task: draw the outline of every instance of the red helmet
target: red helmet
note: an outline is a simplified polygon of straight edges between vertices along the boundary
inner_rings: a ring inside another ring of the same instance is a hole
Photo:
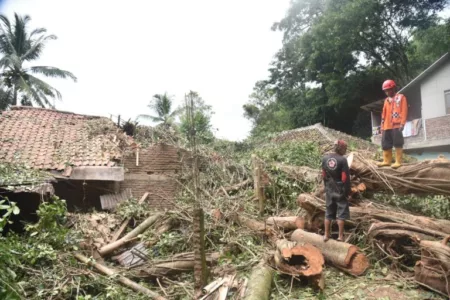
[[[395,81],[391,80],[387,80],[383,83],[382,88],[383,92],[384,90],[391,89],[396,87],[396,85]]]

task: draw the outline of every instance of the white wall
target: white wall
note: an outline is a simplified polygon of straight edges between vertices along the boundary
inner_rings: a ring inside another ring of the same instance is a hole
[[[450,90],[450,61],[448,61],[432,74],[429,75],[421,84],[422,113],[422,117],[425,119],[440,117],[446,115],[446,111],[444,91],[446,90]]]

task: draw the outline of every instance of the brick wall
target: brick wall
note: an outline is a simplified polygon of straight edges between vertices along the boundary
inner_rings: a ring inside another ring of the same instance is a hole
[[[445,116],[426,120],[426,124],[427,140],[429,141],[433,140],[448,139],[450,138],[450,115]]]
[[[145,149],[139,149],[139,157],[138,166],[136,166],[136,152],[131,152],[125,155],[123,161],[125,172],[125,179],[120,186],[121,190],[127,188],[131,188],[133,196],[138,199],[142,197],[145,192],[150,192],[147,200],[156,208],[171,208],[178,189],[178,185],[175,179],[181,171],[182,167],[182,162],[187,159],[187,151],[168,145],[159,144]]]

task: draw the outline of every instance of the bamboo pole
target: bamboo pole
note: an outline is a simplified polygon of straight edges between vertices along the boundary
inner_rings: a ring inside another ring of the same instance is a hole
[[[114,235],[111,241],[111,242],[115,242],[125,230],[131,220],[131,218],[126,218],[128,219],[124,220],[117,232]],[[150,193],[146,192],[139,201],[138,204],[142,204],[145,201],[149,194]]]
[[[162,214],[158,213],[153,215],[148,218],[137,227],[120,239],[114,242],[104,246],[98,250],[101,256],[104,256],[110,253],[129,242],[130,241],[144,231],[153,224],[161,217],[162,217]]]
[[[74,255],[76,259],[83,263],[93,267],[101,273],[108,276],[113,276],[113,275],[117,276],[117,280],[124,285],[135,291],[143,294],[150,297],[152,299],[162,300],[166,300],[165,298],[152,291],[121,275],[109,268],[94,261],[79,253],[75,253]]]

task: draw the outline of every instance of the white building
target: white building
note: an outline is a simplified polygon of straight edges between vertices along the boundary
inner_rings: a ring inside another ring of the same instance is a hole
[[[408,120],[404,130],[405,142],[404,149],[411,154],[415,154],[422,158],[427,158],[434,157],[438,154],[443,154],[450,159],[450,53],[447,53],[439,59],[423,72],[399,91],[407,97],[409,107]],[[381,123],[381,113],[384,103],[384,99],[372,103],[364,106],[361,108],[371,112],[372,125],[373,131],[372,141],[377,144],[381,145],[381,135],[379,131],[379,127]]]

